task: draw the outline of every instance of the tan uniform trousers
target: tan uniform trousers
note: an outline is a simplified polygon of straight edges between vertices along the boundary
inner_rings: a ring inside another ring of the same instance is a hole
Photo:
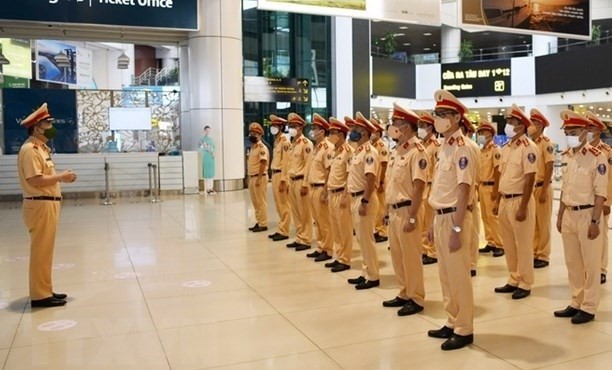
[[[253,176],[249,177],[248,187],[251,199],[255,212],[256,223],[260,226],[267,227],[267,189],[268,179],[267,175],[261,177]],[[259,186],[256,185],[258,179],[261,179]]]
[[[464,221],[462,233],[460,233],[461,247],[458,251],[451,253],[448,246],[454,223],[453,219],[454,213],[436,215],[434,221],[434,239],[438,253],[438,264],[439,274],[442,290],[444,307],[447,314],[447,322],[445,326],[454,329],[454,333],[463,336],[473,334],[473,313],[474,309],[472,284],[470,274],[471,256],[469,244],[470,227]]]
[[[472,211],[466,211],[464,219],[463,227],[467,231],[469,231],[469,236],[470,262],[471,270],[476,270],[479,255],[479,251],[480,227],[479,222],[474,222],[480,218],[479,210],[477,206],[472,205]]]
[[[526,212],[526,219],[522,222],[516,221],[516,214],[521,202],[521,197],[507,199],[501,198],[499,209],[499,217],[501,233],[504,246],[507,265],[510,275],[507,284],[527,290],[530,290],[534,282],[533,251],[532,245],[535,228],[535,201],[532,195],[529,201]]]
[[[284,236],[288,236],[291,218],[290,212],[289,197],[289,183],[287,183],[287,188],[284,192],[280,192],[279,189],[281,181],[281,174],[277,173],[272,176],[272,183],[274,200],[278,216],[279,216],[278,233]]]
[[[584,311],[591,314],[595,314],[600,301],[600,284],[599,277],[601,266],[602,233],[594,240],[588,239],[588,229],[590,225],[592,216],[592,208],[578,211],[566,210],[563,215],[562,226],[562,237],[572,299],[570,306]]]
[[[55,240],[60,208],[60,201],[23,200],[23,219],[25,224],[29,231],[31,240],[30,253],[29,280],[29,292],[31,300],[38,300],[51,297],[53,293],[52,280],[52,269],[55,244]]]
[[[431,192],[431,183],[427,183],[427,184],[424,190],[424,198],[421,209],[419,211],[419,222],[421,226],[422,238],[422,243],[424,254],[432,258],[437,258],[436,248],[435,244],[429,241],[427,235],[432,224],[434,220],[434,213],[433,209],[427,200],[428,200]]]
[[[503,248],[503,243],[501,237],[499,222],[498,216],[493,215],[494,202],[490,199],[493,191],[493,186],[485,186],[481,185],[479,188],[479,199],[482,222],[484,227],[484,232],[487,243],[499,248]]]
[[[420,306],[424,306],[425,293],[422,260],[421,232],[418,220],[415,224],[416,229],[410,233],[404,232],[403,228],[409,217],[409,207],[403,207],[395,210],[389,209],[389,242],[393,267],[395,272],[400,290],[397,296],[406,300],[411,299]]]
[[[362,196],[352,197],[351,204],[351,211],[353,219],[353,223],[355,230],[358,243],[359,242],[363,259],[362,272],[362,276],[369,280],[379,280],[379,270],[378,261],[374,238],[374,227],[376,214],[378,210],[378,197],[372,196],[367,207],[367,212],[366,216],[360,216],[359,212]]]
[[[603,235],[602,239],[603,243],[602,252],[602,260],[601,273],[607,275],[607,268],[609,261],[609,256],[608,258],[609,250],[608,227],[609,215],[603,217],[602,225],[603,225],[600,229],[600,231]]]
[[[333,241],[329,210],[327,203],[320,202],[325,189],[323,185],[319,187],[310,187],[309,193],[311,212],[315,222],[315,226],[317,233],[317,242],[319,250],[326,252],[329,256],[333,256]]]
[[[549,186],[547,191],[548,195],[546,203],[539,203],[539,197],[542,191],[543,187],[534,187],[534,193],[536,218],[535,227],[533,247],[534,249],[534,259],[549,261],[551,252],[551,233],[553,190],[552,186]]]
[[[296,242],[301,244],[310,245],[312,240],[312,221],[309,203],[310,201],[309,196],[300,196],[300,190],[302,187],[303,180],[291,180],[290,183],[290,197],[289,197],[293,219],[296,227]]]
[[[376,192],[376,196],[378,199],[379,206],[375,221],[375,233],[377,233],[381,236],[386,237],[388,236],[388,228],[385,224],[384,219],[386,208],[386,201],[385,192],[379,192],[377,188]]]
[[[347,265],[351,264],[353,241],[353,221],[351,215],[351,206],[350,201],[344,209],[340,207],[343,196],[345,196],[343,192],[333,193],[330,192],[328,199],[329,212],[330,216],[331,232],[334,242],[334,246],[336,258],[339,262]]]

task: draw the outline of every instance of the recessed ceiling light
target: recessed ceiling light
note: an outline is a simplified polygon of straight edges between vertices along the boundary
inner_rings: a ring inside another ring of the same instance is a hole
[[[404,46],[409,46],[412,44],[410,43],[403,43]]]
[[[438,46],[436,45],[438,44],[433,44],[434,47]]]
[[[397,37],[405,36],[405,33],[395,33],[394,36]]]
[[[425,36],[430,36],[433,34],[429,32],[427,32],[422,34]]]
[[[611,108],[607,108],[606,110],[607,112],[611,112],[612,110]]]
[[[585,106],[583,105],[579,105],[580,108],[583,108]]]
[[[589,106],[589,109],[594,109],[594,106]]]
[[[503,108],[502,107],[501,112],[505,112],[506,110],[507,109]]]
[[[601,107],[599,107],[598,110],[601,111],[604,109]]]
[[[426,51],[430,51],[432,49],[427,47],[422,50]]]
[[[408,26],[401,26],[398,28],[404,30],[408,29]]]

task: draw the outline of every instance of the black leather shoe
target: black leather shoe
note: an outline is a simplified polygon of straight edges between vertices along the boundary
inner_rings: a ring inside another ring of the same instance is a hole
[[[603,272],[600,276],[600,284],[602,284],[602,285],[606,283],[607,279],[607,278],[606,274],[603,274]]]
[[[473,334],[468,335],[464,336],[454,334],[441,345],[441,349],[445,351],[460,349],[473,343]]]
[[[314,250],[316,251],[307,254],[306,256],[309,258],[314,258],[319,257],[322,253],[318,251]]]
[[[257,224],[253,225],[255,226],[249,228],[250,231],[252,231],[260,226]]]
[[[32,300],[31,303],[31,307],[33,308],[52,307],[56,307],[63,306],[67,303],[65,300],[54,298],[56,297],[49,297],[49,298],[38,300]]]
[[[272,241],[276,242],[279,241],[283,241],[289,239],[289,237],[281,234],[276,233],[278,234],[272,238]]]
[[[554,315],[555,317],[564,318],[569,318],[574,316],[580,311],[570,306],[567,306],[566,308],[562,310],[554,311]]]
[[[61,300],[65,300],[67,298],[67,294],[59,293],[51,293],[53,294],[53,298],[55,298]]]
[[[384,242],[388,241],[388,237],[379,235],[380,234],[375,234],[375,242],[378,243]]]
[[[419,312],[423,311],[424,308],[413,301],[409,300],[402,308],[397,311],[397,315],[400,316],[406,316],[415,314]]]
[[[258,224],[258,226],[252,229],[251,231],[255,233],[267,231],[268,229],[268,227],[266,226],[259,226]]]
[[[340,265],[340,262],[336,260],[332,261],[334,262],[326,263],[324,266],[327,268],[331,268],[336,267],[339,263]]]
[[[477,275],[477,271],[475,270],[470,270],[470,275],[471,277],[475,277]]]
[[[279,235],[277,231],[276,233],[269,235],[268,234],[268,238],[272,239],[278,235]]]
[[[495,248],[495,250],[493,252],[493,257],[501,257],[505,255],[505,250],[502,248]]]
[[[496,248],[496,247],[493,246],[489,244],[487,244],[484,248],[480,248],[479,251],[479,253],[487,253],[494,252]]]
[[[512,294],[512,299],[516,300],[525,298],[529,296],[531,292],[530,290],[526,290],[521,288],[517,288]]]
[[[428,332],[428,336],[431,337],[435,338],[446,339],[450,338],[453,334],[453,329],[449,328],[450,327],[443,326],[442,328],[434,330],[429,330]]]
[[[366,282],[366,281],[365,277],[361,276],[357,277],[359,278],[352,278],[347,280],[349,284],[353,284],[355,285],[360,284]]]
[[[339,263],[331,269],[331,272],[334,273],[343,271],[348,270],[352,267],[351,266],[346,264],[340,263]]]
[[[534,259],[534,268],[543,268],[548,266],[549,264],[549,262],[544,260],[538,259]]]
[[[587,313],[587,312],[580,310],[572,317],[571,321],[573,325],[574,324],[583,324],[591,321],[595,319],[595,315]]]
[[[424,256],[422,259],[423,266],[424,265],[434,264],[438,262],[437,258],[430,257],[428,256]]]
[[[299,243],[295,248],[296,251],[302,251],[310,249],[312,247],[309,245]]]
[[[295,248],[300,244],[296,242],[291,242],[293,243],[289,243],[285,246],[288,248]]]
[[[497,293],[513,293],[517,288],[517,287],[507,284],[501,287],[497,287],[493,290]]]
[[[319,256],[314,259],[315,262],[321,262],[332,259],[332,256],[330,256],[325,252],[324,252],[319,255]]]
[[[409,302],[409,301],[399,297],[395,297],[394,299],[383,301],[382,305],[384,306],[382,307],[402,307]]]
[[[357,290],[363,290],[368,289],[379,286],[380,285],[380,281],[378,280],[368,280],[364,282],[356,285],[355,288]]]

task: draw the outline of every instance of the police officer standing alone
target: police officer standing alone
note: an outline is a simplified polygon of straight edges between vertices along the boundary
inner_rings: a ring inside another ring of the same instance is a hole
[[[266,196],[267,192],[268,174],[269,152],[268,148],[260,141],[264,133],[263,129],[259,123],[254,122],[249,125],[249,140],[252,144],[248,158],[248,166],[247,170],[249,178],[248,186],[251,199],[255,213],[256,225],[249,230],[256,233],[268,230],[267,225],[267,201]]]
[[[272,161],[271,163],[272,181],[272,190],[277,213],[279,217],[278,232],[268,236],[274,241],[278,241],[287,240],[289,231],[291,217],[290,213],[289,196],[289,185],[288,170],[290,162],[290,154],[291,144],[284,133],[284,129],[287,123],[285,119],[272,115],[270,117],[270,132],[275,137]]]

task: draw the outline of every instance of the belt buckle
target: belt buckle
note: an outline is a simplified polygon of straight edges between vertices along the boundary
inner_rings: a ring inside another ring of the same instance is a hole
[[[572,206],[567,205],[565,206],[566,210],[572,210],[575,208]]]

